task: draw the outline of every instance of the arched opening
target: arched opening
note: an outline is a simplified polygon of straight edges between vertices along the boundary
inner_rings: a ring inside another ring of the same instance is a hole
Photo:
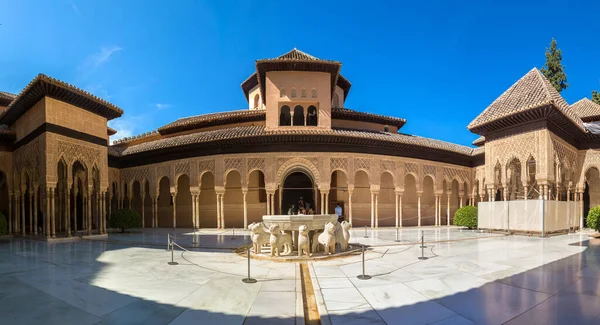
[[[199,228],[217,228],[217,210],[216,193],[214,188],[215,182],[213,173],[209,172],[202,173],[200,184],[200,190],[199,205],[200,203],[199,211]]]
[[[254,97],[254,103],[253,107],[254,109],[258,109],[259,108],[260,98],[259,94],[256,94]]]
[[[370,226],[371,212],[371,196],[369,175],[363,170],[358,170],[354,176],[354,183],[355,185],[352,198],[353,198],[353,204],[352,208],[353,218],[353,226],[357,227]]]
[[[431,175],[426,175],[423,180],[423,192],[421,196],[421,205],[422,225],[435,225],[435,204],[434,181]]]
[[[596,206],[600,205],[600,172],[596,167],[592,167],[587,170],[585,177],[585,184],[583,198],[584,216],[584,227],[587,227],[587,216],[590,209]]]
[[[241,174],[236,170],[232,170],[227,173],[225,187],[225,192],[223,200],[224,202],[224,213],[225,223],[227,227],[241,228],[244,226],[243,217],[243,194],[241,188]]]
[[[306,211],[312,207],[314,209],[316,205],[314,201],[314,186],[312,178],[307,172],[297,170],[290,173],[285,177],[282,188],[281,207],[281,214],[287,214],[289,210],[293,206],[292,212],[295,214],[300,213],[300,205],[303,205]]]
[[[84,198],[86,197],[88,189],[87,188],[87,173],[86,169],[81,162],[77,161],[72,165],[72,177],[74,178],[73,183],[74,184],[73,188],[72,199],[71,201],[73,214],[72,215],[72,221],[73,229],[77,231],[84,229]]]
[[[334,170],[331,176],[330,189],[330,201],[333,206],[330,206],[330,212],[333,213],[336,205],[339,204],[342,209],[342,214],[345,218],[345,220],[348,220],[349,211],[348,202],[348,186],[346,174],[340,170]]]
[[[8,203],[9,199],[8,194],[8,180],[6,174],[3,170],[0,170],[0,213],[4,215],[8,223],[9,213],[8,209],[9,204]]]
[[[137,212],[141,217],[142,213],[142,190],[140,182],[136,180],[133,184],[132,188],[133,192],[132,205],[132,209]]]
[[[308,107],[307,112],[307,125],[310,126],[317,126],[318,124],[318,118],[317,111],[316,107],[311,105],[311,106]]]
[[[144,202],[143,205],[144,227],[152,227],[152,198],[150,195],[150,185],[147,179],[144,183],[144,194],[143,198]]]
[[[283,105],[280,110],[280,114],[279,125],[282,126],[287,126],[291,125],[291,116],[290,107],[286,105]]]
[[[404,191],[402,199],[402,212],[403,226],[414,226],[418,225],[418,206],[417,189],[417,185],[416,178],[411,174],[406,174],[404,182]]]
[[[112,185],[112,196],[110,200],[110,209],[111,207],[110,214],[112,214],[108,216],[109,220],[110,220],[111,215],[117,212],[118,208],[118,201],[119,195],[118,186],[116,182],[113,182]]]
[[[381,174],[380,185],[380,190],[378,196],[378,226],[395,226],[395,189],[393,175],[388,172],[384,172]]]
[[[303,126],[305,125],[304,114],[304,110],[302,106],[298,105],[294,107],[293,124],[295,126]]]
[[[158,227],[173,227],[173,202],[172,197],[170,191],[170,182],[169,178],[165,176],[159,180],[159,194],[157,200],[157,211]]]
[[[262,222],[262,217],[266,212],[266,200],[265,177],[261,170],[254,170],[249,174],[248,181],[248,191],[246,199],[247,204],[248,224],[255,222]]]
[[[340,107],[338,94],[334,93],[332,101],[332,105],[335,109],[336,108]]]
[[[508,188],[508,199],[511,200],[524,199],[526,194],[523,192],[523,188],[521,180],[521,163],[518,158],[514,158],[508,163],[506,171],[507,184]]]
[[[537,199],[541,196],[540,195],[539,190],[537,186],[536,175],[537,169],[536,164],[536,160],[532,157],[530,157],[527,162],[527,168],[528,190],[528,198]]]
[[[190,180],[188,175],[183,174],[178,177],[177,182],[176,209],[176,226],[179,228],[193,228],[192,207],[192,201],[190,189]]]

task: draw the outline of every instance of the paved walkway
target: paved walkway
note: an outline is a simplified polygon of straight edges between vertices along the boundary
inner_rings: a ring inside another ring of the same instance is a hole
[[[166,228],[135,234],[110,234],[108,242],[90,241],[51,244],[26,240],[0,241],[0,324],[303,324],[302,296],[298,264],[252,260],[252,273],[259,281],[255,284],[245,284],[240,281],[246,275],[247,260],[225,249],[245,242],[241,235],[208,230],[200,234],[201,247],[195,251],[175,254],[176,266],[166,265],[172,256],[166,250]],[[543,239],[512,236],[494,236],[451,228],[423,228],[426,241],[443,240],[448,242],[429,243],[424,255],[431,258],[422,262],[416,258],[422,252],[415,243],[422,233],[416,228],[402,228],[400,245],[375,247],[366,254],[366,271],[374,279],[363,281],[355,278],[361,272],[360,255],[308,263],[323,324],[503,324],[600,324],[600,244],[587,240],[587,235],[567,235]],[[395,245],[395,229],[372,230],[366,240],[361,229],[355,229],[352,240],[381,245]],[[178,242],[191,241],[190,231],[179,230]]]

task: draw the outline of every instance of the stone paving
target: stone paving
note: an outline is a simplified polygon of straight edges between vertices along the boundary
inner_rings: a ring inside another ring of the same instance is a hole
[[[493,235],[449,227],[402,228],[397,243],[395,229],[368,230],[369,238],[364,238],[364,229],[354,229],[351,241],[374,245],[366,254],[366,273],[374,277],[369,280],[359,280],[355,277],[361,273],[361,255],[308,263],[322,324],[600,324],[600,242],[588,240],[587,233],[544,238]],[[177,251],[173,258],[179,265],[168,265],[171,255],[166,249],[166,234],[173,230],[156,229],[132,234],[110,234],[107,241],[84,241],[49,244],[44,242],[19,239],[0,242],[0,324],[304,324],[299,263],[281,263],[252,259],[252,273],[259,281],[255,284],[244,284],[240,280],[246,276],[247,259],[231,252],[230,248],[248,243],[241,230],[233,237],[231,231],[203,230],[199,237],[200,247],[190,252]],[[190,230],[177,230],[176,241],[184,246],[192,243]],[[428,260],[418,260],[421,250],[417,242],[423,232],[427,247],[423,252]]]

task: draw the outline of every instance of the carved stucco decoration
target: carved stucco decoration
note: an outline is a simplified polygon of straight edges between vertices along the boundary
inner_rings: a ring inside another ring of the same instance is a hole
[[[313,162],[307,159],[303,158],[292,158],[286,160],[278,169],[276,178],[277,184],[282,184],[284,175],[295,168],[300,168],[305,170],[311,174],[314,180],[315,185],[320,185],[321,177],[318,169]]]

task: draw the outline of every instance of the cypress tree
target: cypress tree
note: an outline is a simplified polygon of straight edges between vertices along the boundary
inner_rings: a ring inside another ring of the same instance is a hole
[[[546,62],[544,66],[540,70],[544,76],[548,79],[553,86],[559,93],[563,90],[568,88],[567,78],[564,71],[564,67],[561,63],[562,59],[562,51],[557,48],[556,40],[553,37],[550,44],[550,48],[547,48],[545,54],[546,58]]]
[[[592,101],[597,104],[600,104],[600,93],[594,90],[592,92]]]

